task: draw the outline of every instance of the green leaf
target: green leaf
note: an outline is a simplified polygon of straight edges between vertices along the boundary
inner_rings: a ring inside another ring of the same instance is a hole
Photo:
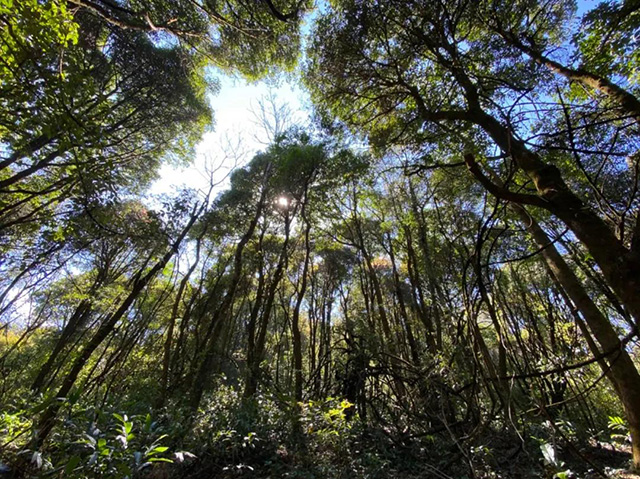
[[[169,449],[169,447],[163,446],[157,446],[152,449],[148,450],[146,454],[146,457],[148,457],[165,452]]]
[[[65,466],[65,472],[67,475],[71,474],[73,470],[77,467],[81,460],[80,456],[74,455],[69,460]]]
[[[145,419],[145,432],[151,432],[152,424],[152,419],[150,414],[148,412]]]

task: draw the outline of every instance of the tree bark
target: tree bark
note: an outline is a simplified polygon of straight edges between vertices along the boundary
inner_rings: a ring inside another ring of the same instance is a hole
[[[45,364],[41,367],[30,389],[35,393],[41,392],[47,377],[50,373],[58,357],[70,340],[83,325],[91,313],[92,308],[90,300],[84,299],[79,304],[64,328],[61,335],[55,345]]]
[[[180,304],[185,290],[191,276],[198,264],[200,256],[200,243],[206,229],[204,227],[203,233],[197,240],[195,257],[192,264],[187,271],[181,281],[173,304],[165,341],[163,347],[163,364],[160,382],[159,394],[156,403],[156,408],[162,408],[165,404],[168,392],[169,373],[171,362],[171,351],[175,326],[178,316]]]
[[[276,292],[283,275],[287,261],[288,247],[290,232],[290,224],[291,220],[288,210],[285,214],[285,236],[280,256],[267,295],[262,311],[261,318],[255,341],[252,340],[257,330],[250,331],[250,346],[247,352],[247,376],[244,393],[245,398],[253,397],[257,391],[258,384],[260,380],[260,364],[264,356],[264,352],[269,319],[273,305]]]
[[[306,216],[305,207],[304,203],[301,210],[301,216],[305,225],[304,237],[305,255],[299,288],[292,316],[292,333],[294,380],[294,398],[297,403],[303,400],[303,368],[302,341],[300,329],[300,312],[302,304],[307,287],[307,279],[311,253],[310,234],[311,224]]]
[[[229,311],[242,276],[243,257],[244,249],[253,236],[264,208],[267,194],[267,185],[270,175],[270,165],[265,172],[260,195],[255,212],[245,233],[241,238],[235,249],[232,274],[228,288],[221,303],[212,314],[209,331],[209,337],[203,346],[205,350],[200,364],[195,375],[191,390],[190,407],[192,415],[197,411],[208,379],[215,354],[215,335],[220,326],[222,315]]]

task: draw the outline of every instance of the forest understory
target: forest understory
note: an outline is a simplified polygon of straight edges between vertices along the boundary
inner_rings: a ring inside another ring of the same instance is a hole
[[[334,0],[316,3],[307,0],[0,0],[0,479],[145,479],[274,478],[327,479],[637,478],[640,470],[640,4],[639,0]],[[239,133],[206,159],[201,151],[208,134],[231,120],[213,117],[212,99],[230,79],[254,86],[267,84],[305,92],[304,121],[292,105],[269,93],[245,119],[261,147],[243,146]],[[170,167],[198,173],[171,193],[151,194]]]

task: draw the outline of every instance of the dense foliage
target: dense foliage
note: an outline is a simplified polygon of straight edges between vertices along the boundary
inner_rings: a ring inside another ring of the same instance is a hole
[[[609,477],[625,468],[640,469],[640,283],[638,37],[640,6],[634,1],[601,1],[590,10],[570,0],[331,0],[305,18],[312,6],[308,1],[31,0],[0,0],[0,478],[246,477],[363,478],[410,477]],[[207,97],[218,90],[214,72],[234,73],[253,81],[278,72],[292,72],[303,52],[302,80],[315,106],[316,125],[304,128],[274,118],[271,144],[232,172],[222,192],[212,177],[206,190],[186,189],[171,197],[149,198],[147,192],[163,163],[189,164],[202,133],[214,124]]]

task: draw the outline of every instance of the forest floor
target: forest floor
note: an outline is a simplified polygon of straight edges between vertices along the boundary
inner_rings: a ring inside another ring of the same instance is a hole
[[[492,454],[482,457],[465,459],[460,453],[449,453],[446,457],[422,451],[422,457],[400,455],[396,458],[368,468],[363,466],[358,457],[361,451],[353,451],[353,460],[330,459],[331,452],[327,451],[322,454],[298,451],[290,452],[281,447],[275,456],[255,458],[242,463],[224,465],[224,458],[202,457],[189,464],[177,467],[170,465],[155,468],[149,472],[147,479],[276,479],[284,478],[303,479],[448,479],[483,479],[487,478],[522,479],[544,478],[553,479],[594,479],[599,478],[622,479],[640,479],[640,475],[632,473],[627,468],[632,457],[626,447],[613,447],[609,444],[600,443],[578,448],[559,447],[558,462],[554,465],[544,465],[537,455],[526,448],[515,446],[502,438],[497,438]],[[471,474],[469,460],[475,467]]]
[[[640,479],[640,475],[629,471],[627,468],[631,460],[631,449],[627,446],[619,446],[615,447],[608,443],[597,443],[584,448],[579,451],[580,455],[574,453],[572,459],[578,463],[582,460],[590,461],[609,477],[620,479]],[[598,472],[593,472],[594,467],[588,467],[592,472],[585,477],[590,478],[602,477]]]

